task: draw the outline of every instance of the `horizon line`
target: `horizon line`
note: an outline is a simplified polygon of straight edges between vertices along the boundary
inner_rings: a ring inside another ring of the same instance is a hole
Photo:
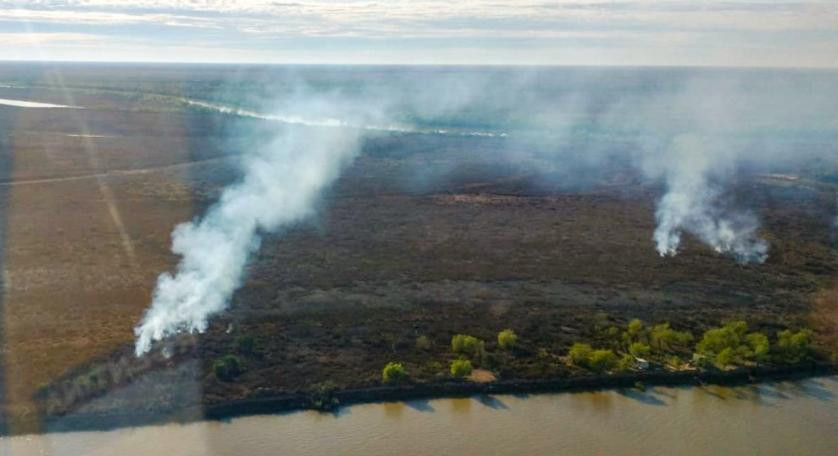
[[[765,65],[723,65],[701,64],[604,64],[544,63],[517,63],[513,64],[499,63],[430,63],[426,62],[410,63],[381,63],[361,62],[357,63],[337,62],[306,62],[290,61],[286,62],[224,61],[199,61],[149,60],[77,60],[15,59],[6,59],[0,58],[0,64],[72,64],[151,65],[206,66],[259,66],[342,67],[462,67],[529,68],[637,68],[703,69],[762,70],[818,70],[833,71],[838,70],[838,64],[831,66],[787,66]]]

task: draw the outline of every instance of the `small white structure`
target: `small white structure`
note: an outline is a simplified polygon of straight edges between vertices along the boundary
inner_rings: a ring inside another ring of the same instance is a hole
[[[635,357],[635,367],[639,370],[648,370],[650,366],[650,365],[649,361],[643,358]]]

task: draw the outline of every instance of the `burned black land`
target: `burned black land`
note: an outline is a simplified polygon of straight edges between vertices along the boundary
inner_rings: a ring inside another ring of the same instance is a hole
[[[664,189],[624,163],[569,181],[564,170],[540,170],[508,158],[510,147],[526,148],[507,137],[471,137],[408,133],[379,134],[365,140],[362,153],[322,198],[315,218],[265,237],[247,269],[245,283],[233,296],[231,308],[214,317],[206,333],[180,335],[163,341],[145,358],[134,357],[133,330],[148,305],[158,274],[174,269],[178,259],[169,252],[172,227],[205,213],[225,186],[240,179],[238,157],[254,140],[239,131],[267,134],[274,128],[269,120],[249,119],[182,106],[161,88],[159,98],[129,98],[124,87],[107,92],[77,86],[71,104],[57,91],[32,84],[30,88],[0,88],[0,98],[40,100],[98,108],[81,110],[0,108],[2,131],[0,202],[3,218],[3,350],[5,431],[14,433],[47,430],[76,415],[145,413],[158,419],[188,418],[232,401],[291,395],[311,397],[310,406],[328,408],[337,391],[381,387],[383,367],[398,362],[406,374],[400,385],[426,385],[452,381],[451,361],[468,357],[475,370],[461,382],[504,382],[589,377],[594,372],[567,356],[574,343],[621,352],[627,350],[619,336],[637,318],[648,328],[664,323],[693,337],[691,342],[651,357],[656,371],[698,369],[691,356],[704,331],[731,321],[746,321],[749,331],[764,333],[774,345],[781,330],[813,330],[811,349],[800,362],[831,362],[838,322],[838,242],[833,226],[838,172],[833,163],[816,163],[781,174],[741,172],[729,192],[730,204],[746,204],[762,221],[760,234],[771,245],[765,264],[742,264],[687,235],[678,256],[661,258],[654,247],[655,207]],[[452,351],[452,337],[460,333],[483,340],[481,352],[468,356]],[[499,347],[498,333],[509,328],[518,336],[513,346]]]

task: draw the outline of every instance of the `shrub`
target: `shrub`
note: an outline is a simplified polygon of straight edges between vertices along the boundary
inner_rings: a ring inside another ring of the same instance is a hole
[[[418,337],[417,338],[415,342],[415,347],[420,350],[428,350],[431,348],[432,344],[430,340],[427,336],[423,335],[422,335]]]
[[[742,343],[747,329],[747,323],[740,321],[729,323],[722,327],[709,329],[705,332],[701,341],[697,344],[696,348],[699,353],[708,355],[708,356],[717,354],[727,348],[735,349]]]
[[[255,341],[253,337],[248,335],[242,335],[237,337],[234,341],[234,346],[236,351],[244,355],[251,355],[255,353]]]
[[[633,342],[629,347],[629,352],[633,357],[642,358],[647,358],[651,352],[651,347],[648,345],[641,342]]]
[[[621,348],[621,333],[618,327],[612,325],[606,328],[600,332],[600,337],[605,341],[607,345],[615,349]]]
[[[677,331],[671,328],[669,323],[665,322],[654,326],[649,333],[650,344],[658,350],[663,351],[669,351],[675,346],[686,346],[692,341],[693,337],[689,332],[683,332]]]
[[[597,349],[599,350],[594,350],[589,354],[588,364],[591,369],[597,372],[602,372],[614,369],[617,365],[618,359],[612,350],[606,349]]]
[[[672,355],[667,358],[667,364],[676,369],[680,369],[683,365],[683,361],[680,357],[676,355]]]
[[[633,368],[635,364],[634,357],[627,354],[623,354],[620,358],[617,366],[619,370],[629,370]]]
[[[318,410],[325,411],[335,410],[340,404],[339,400],[334,397],[334,392],[337,388],[337,386],[334,382],[327,380],[327,381],[315,384],[310,393],[310,400],[313,407]]]
[[[390,362],[382,369],[382,379],[384,383],[398,383],[403,381],[407,379],[408,375],[402,363]]]
[[[517,343],[518,337],[514,331],[510,329],[506,329],[500,332],[499,331],[497,338],[499,347],[506,350],[514,348]]]
[[[451,375],[455,377],[465,377],[470,375],[473,369],[470,361],[466,359],[457,359],[451,362],[450,369]]]
[[[589,344],[581,343],[574,343],[570,349],[568,355],[573,363],[578,366],[587,366],[589,358],[593,350]]]
[[[227,355],[215,361],[213,365],[213,370],[215,375],[219,380],[226,381],[230,381],[239,376],[242,372],[241,363],[238,357],[231,355]]]
[[[809,352],[812,332],[808,330],[802,330],[795,333],[790,330],[785,330],[778,333],[778,339],[776,345],[776,356],[779,361],[794,363],[799,362],[805,359]]]
[[[458,334],[452,337],[451,346],[454,353],[466,355],[470,356],[475,354],[482,342],[481,340],[473,336],[461,334]]]
[[[711,360],[705,355],[697,353],[693,353],[692,359],[692,363],[697,366],[703,368],[708,368],[712,366]]]
[[[625,342],[629,344],[633,342],[637,342],[642,341],[646,339],[646,329],[644,324],[641,320],[637,319],[633,319],[628,323],[627,328],[623,336]]]
[[[747,324],[743,321],[733,321],[719,328],[713,328],[706,331],[696,347],[696,353],[712,360],[717,366],[722,367],[764,357],[768,352],[767,340],[759,333],[747,334]]]
[[[729,365],[733,363],[734,357],[734,350],[730,347],[726,347],[716,354],[714,358],[714,363],[719,367],[724,367]]]
[[[753,359],[760,362],[765,361],[768,357],[770,349],[770,344],[767,336],[761,333],[756,332],[747,335],[746,340],[752,352]]]
[[[451,346],[454,353],[470,357],[473,361],[480,363],[484,361],[486,355],[485,350],[485,345],[483,341],[475,337],[468,335],[458,334],[452,337]]]
[[[443,370],[443,366],[439,361],[431,360],[426,363],[426,369],[434,373],[439,373]]]

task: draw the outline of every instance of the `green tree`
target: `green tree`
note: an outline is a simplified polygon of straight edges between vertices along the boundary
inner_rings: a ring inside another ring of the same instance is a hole
[[[470,357],[474,361],[478,363],[484,363],[486,356],[485,347],[485,343],[481,340],[473,336],[461,334],[458,334],[452,337],[451,346],[454,353]]]
[[[618,359],[612,350],[606,349],[597,349],[599,350],[594,350],[590,353],[588,363],[591,369],[597,372],[603,372],[614,369],[617,365]]]
[[[240,375],[242,371],[241,363],[238,357],[231,355],[227,355],[213,362],[213,372],[218,379],[224,381],[231,381]]]
[[[747,330],[747,324],[742,321],[735,321],[727,324],[719,328],[713,328],[706,331],[696,347],[697,352],[713,357],[724,349],[729,348],[733,351],[742,344]]]
[[[234,343],[235,350],[239,353],[243,355],[253,355],[256,351],[256,345],[255,341],[253,337],[249,335],[241,335],[235,338]]]
[[[589,344],[581,343],[574,343],[569,350],[568,355],[574,364],[578,366],[587,366],[591,354],[593,350]]]
[[[623,354],[620,358],[618,362],[618,369],[623,371],[632,369],[635,364],[635,358],[628,354]]]
[[[650,355],[651,351],[651,347],[648,345],[641,342],[633,342],[629,347],[629,352],[633,357],[642,358],[646,358]]]
[[[476,354],[482,342],[481,340],[473,336],[461,334],[453,335],[451,342],[452,351],[457,354],[472,356]]]
[[[415,346],[417,349],[424,350],[428,350],[431,348],[432,344],[431,340],[426,336],[422,335],[418,337],[417,338],[415,342]]]
[[[646,329],[644,324],[641,320],[637,319],[633,319],[628,323],[627,328],[623,336],[624,342],[628,345],[634,342],[641,342],[647,340],[646,333]]]
[[[512,329],[506,329],[499,332],[497,338],[499,347],[506,350],[514,348],[517,343],[518,336],[516,334]]]
[[[600,334],[601,336],[611,348],[618,349],[621,347],[621,333],[618,327],[612,325],[602,330]]]
[[[384,383],[399,383],[407,379],[408,375],[406,370],[402,363],[390,362],[382,369],[382,379]]]
[[[667,363],[674,368],[679,369],[683,365],[683,361],[682,360],[679,356],[675,355],[672,355],[667,358]]]
[[[719,367],[724,367],[729,365],[733,363],[734,357],[734,350],[730,347],[726,347],[721,350],[715,355],[714,359],[714,363]]]
[[[747,334],[746,341],[751,350],[752,356],[755,361],[762,362],[768,359],[768,357],[770,350],[770,343],[768,337],[763,334],[758,332]]]
[[[718,367],[723,367],[752,360],[756,355],[749,342],[747,331],[747,324],[743,321],[732,321],[719,328],[713,328],[706,331],[696,347],[696,353],[709,359]],[[751,338],[755,343],[760,341],[758,335]]]
[[[795,333],[790,330],[784,330],[779,332],[777,342],[775,346],[776,356],[779,361],[791,363],[796,363],[805,359],[809,353],[812,333],[808,330],[802,330]]]
[[[466,359],[456,359],[451,362],[450,368],[450,372],[452,376],[460,378],[470,375],[473,369],[470,361]]]
[[[689,344],[692,340],[692,335],[688,332],[683,332],[677,331],[671,328],[669,323],[665,322],[654,326],[649,333],[650,345],[661,351],[669,351],[678,346],[683,347]]]

